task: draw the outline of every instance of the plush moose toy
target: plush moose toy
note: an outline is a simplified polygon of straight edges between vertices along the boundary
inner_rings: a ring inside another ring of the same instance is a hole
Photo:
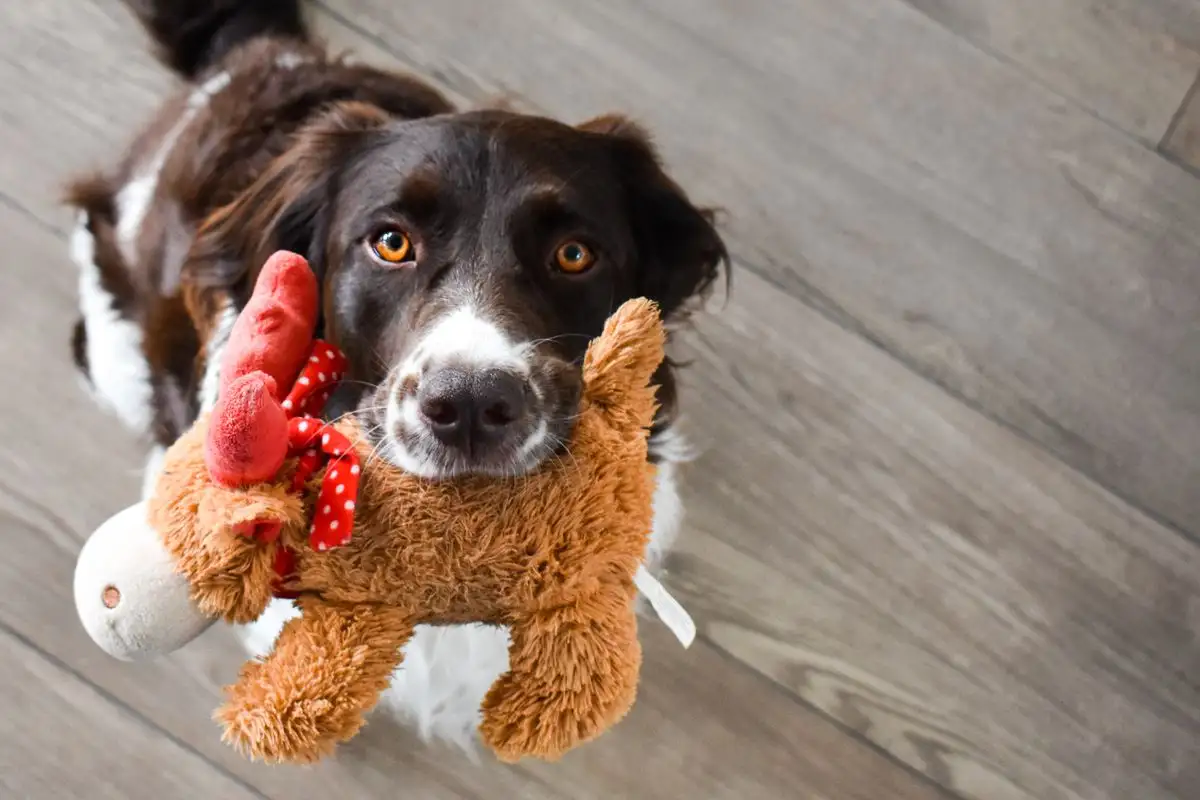
[[[269,761],[313,762],[356,733],[401,660],[401,649],[417,624],[488,623],[511,627],[510,669],[494,683],[482,706],[481,736],[500,758],[556,757],[614,725],[633,704],[641,662],[633,601],[645,571],[640,572],[651,524],[654,469],[646,459],[646,435],[656,406],[650,377],[663,357],[663,329],[655,306],[641,299],[619,307],[585,357],[581,409],[568,454],[519,479],[460,478],[432,483],[375,460],[366,465],[369,446],[354,420],[325,423],[316,416],[345,368],[337,348],[312,339],[317,313],[317,284],[305,260],[284,252],[268,261],[226,347],[218,404],[169,450],[152,498],[115,516],[87,541],[76,569],[75,594],[82,622],[97,643],[117,657],[130,658],[179,648],[217,619],[240,624],[257,618],[274,596],[294,597],[302,613],[283,628],[270,655],[247,663],[215,716],[224,726],[226,740],[250,756]]]

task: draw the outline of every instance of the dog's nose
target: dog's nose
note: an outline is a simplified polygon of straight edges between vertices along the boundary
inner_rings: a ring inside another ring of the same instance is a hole
[[[514,428],[526,411],[528,385],[525,379],[509,371],[497,369],[469,370],[458,367],[443,367],[428,375],[422,380],[417,396],[420,411],[434,436],[444,444],[473,452],[476,448],[501,442]]]

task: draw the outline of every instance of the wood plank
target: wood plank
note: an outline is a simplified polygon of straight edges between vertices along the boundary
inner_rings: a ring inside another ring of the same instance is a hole
[[[112,163],[123,152],[135,130],[153,113],[157,103],[176,82],[150,55],[147,41],[120,0],[82,0],[73,3],[49,2],[35,4],[7,16],[5,25],[0,27],[0,73],[7,79],[0,83],[0,153],[0,193],[7,194],[43,222],[64,230],[70,224],[59,200],[64,182],[77,172]]]
[[[159,663],[130,665],[111,660],[90,643],[77,621],[69,592],[74,561],[82,537],[110,513],[136,498],[137,448],[74,389],[65,338],[74,317],[71,270],[42,268],[66,246],[42,228],[31,226],[12,210],[0,207],[0,227],[11,267],[0,272],[0,337],[23,346],[0,350],[0,371],[22,394],[0,393],[0,417],[8,422],[0,450],[0,522],[8,555],[0,564],[7,600],[0,607],[0,625],[9,627],[249,785],[272,797],[386,796],[401,786],[415,797],[602,797],[638,795],[651,785],[660,796],[779,797],[792,790],[813,798],[874,800],[884,786],[896,800],[931,800],[941,795],[900,766],[705,643],[685,653],[656,626],[649,626],[642,695],[632,715],[612,734],[555,765],[507,769],[487,759],[473,767],[462,754],[420,744],[411,733],[379,717],[335,760],[311,769],[271,769],[246,763],[219,742],[218,730],[209,718],[222,684],[233,678],[243,657],[226,630],[219,630]],[[66,718],[54,731],[68,751],[77,731]],[[113,770],[132,769],[134,763],[116,756]],[[29,330],[47,331],[47,337],[35,340],[23,334]]]
[[[176,797],[217,797],[238,800],[262,797],[108,699],[51,660],[47,660],[9,632],[0,628],[0,671],[5,677],[0,683],[0,743],[0,796],[14,800],[25,798],[83,798],[121,800],[153,800]]]
[[[1014,64],[1043,84],[1139,139],[1154,146],[1166,132],[1175,111],[1200,67],[1200,10],[1192,0],[903,0],[957,35]]]
[[[710,642],[698,642],[684,655],[676,641],[657,624],[647,624],[642,635],[647,657],[637,704],[619,731],[568,756],[560,765],[538,765],[529,769],[560,797],[597,798],[653,796],[667,798],[709,797],[733,799],[799,797],[827,800],[878,800],[883,792],[890,798],[950,798],[930,783],[920,780],[876,752],[869,757],[862,743],[797,701],[788,687],[771,695],[763,691],[766,682],[736,661],[722,657]]]
[[[636,0],[624,0],[557,13],[538,0],[487,6],[456,0],[400,10],[386,0],[342,0],[337,9],[388,35],[382,43],[451,82],[465,94],[508,90],[531,106],[573,121],[610,109],[624,109],[653,129],[677,175],[702,200],[728,210],[726,229],[738,257],[787,290],[893,351],[918,371],[1031,437],[1122,495],[1182,528],[1200,532],[1200,359],[1200,276],[1193,264],[1200,247],[1200,181],[1005,64],[956,38],[908,5],[887,0],[693,4],[686,14]]]
[[[752,275],[743,275],[724,313],[688,337],[685,395],[703,455],[687,477],[688,530],[668,564],[670,583],[700,619],[701,634],[964,798],[984,800],[1194,799],[1200,767],[1200,549],[1132,509],[1035,447],[914,378],[903,366]]]

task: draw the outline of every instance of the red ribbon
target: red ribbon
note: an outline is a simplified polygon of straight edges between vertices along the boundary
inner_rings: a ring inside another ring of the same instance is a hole
[[[325,551],[348,543],[352,534],[361,468],[357,452],[347,437],[318,417],[347,366],[347,359],[335,346],[316,339],[309,358],[296,382],[282,405],[289,418],[289,455],[299,458],[291,489],[295,492],[302,492],[309,478],[323,466],[327,466],[313,511],[309,541],[314,550]]]

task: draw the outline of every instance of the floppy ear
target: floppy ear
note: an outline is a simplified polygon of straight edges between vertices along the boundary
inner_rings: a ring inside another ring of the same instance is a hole
[[[248,294],[258,271],[272,253],[284,249],[306,256],[318,278],[323,275],[326,257],[325,248],[339,173],[365,136],[389,121],[387,114],[375,106],[357,102],[346,102],[335,105],[296,132],[292,145],[231,202],[210,215],[201,226],[184,264],[185,281],[199,287],[236,289]]]
[[[664,172],[647,133],[637,125],[618,115],[605,115],[579,125],[577,129],[607,137],[613,149],[625,189],[637,248],[641,261],[639,293],[659,303],[665,317],[669,318],[681,309],[687,301],[706,292],[729,261],[727,250],[713,223],[713,214],[710,210],[696,207],[677,184]]]

